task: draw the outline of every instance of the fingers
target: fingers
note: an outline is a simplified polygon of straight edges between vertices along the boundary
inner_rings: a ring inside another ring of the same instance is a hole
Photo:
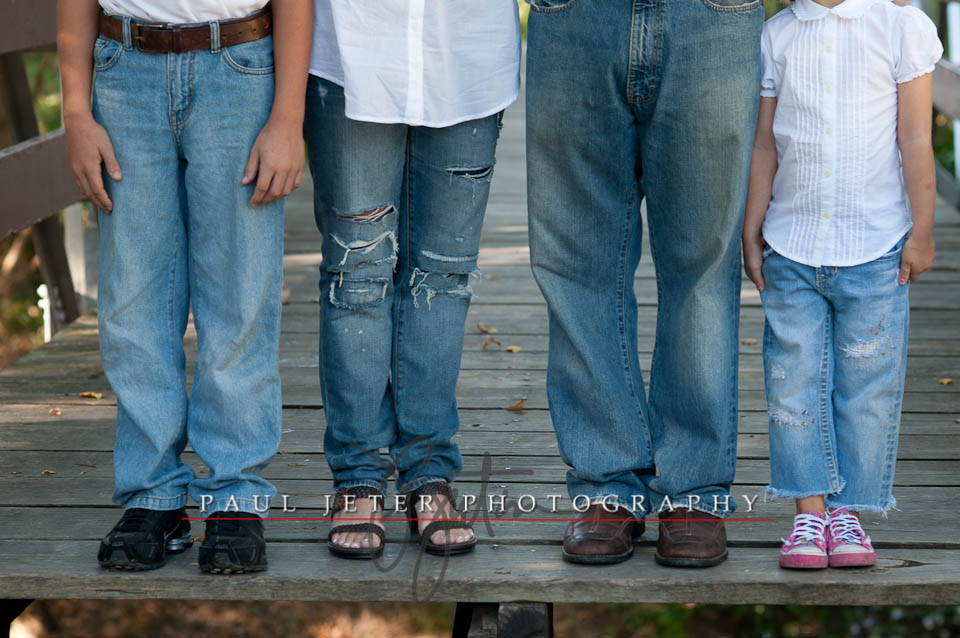
[[[898,284],[903,285],[907,283],[907,281],[915,281],[919,273],[918,273],[911,279],[912,267],[911,261],[901,259],[900,271],[898,277]]]
[[[269,194],[272,180],[274,176],[266,170],[259,170],[255,189],[249,204],[253,207],[266,203],[268,194]]]
[[[765,285],[762,274],[762,267],[756,264],[750,263],[752,264],[745,264],[745,269],[749,279],[755,284],[759,292],[763,292]]]
[[[119,164],[116,158],[112,143],[108,140],[104,145],[99,148],[102,160],[107,172],[113,180],[118,181],[122,180],[122,172]]]
[[[298,185],[296,181],[299,176],[289,170],[275,170],[263,164],[260,170],[254,194],[250,201],[250,206],[255,206],[273,202],[283,198],[290,194]]]
[[[258,175],[260,163],[260,158],[259,145],[255,143],[254,147],[251,150],[251,152],[244,170],[244,174],[241,181],[242,185],[247,185],[253,182],[254,178]]]
[[[294,190],[300,187],[302,183],[303,177],[303,171],[302,167],[297,170],[294,181],[293,188]]]

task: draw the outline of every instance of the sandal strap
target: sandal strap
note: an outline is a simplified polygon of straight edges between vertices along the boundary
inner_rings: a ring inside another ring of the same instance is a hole
[[[343,488],[337,491],[330,513],[331,517],[336,513],[344,509],[346,505],[346,496],[352,496],[356,499],[365,498],[370,498],[374,496],[380,496],[380,505],[383,506],[383,493],[377,488],[366,485],[360,485],[356,486]]]
[[[420,534],[422,539],[430,539],[435,532],[443,530],[460,529],[473,529],[472,523],[466,520],[435,520],[428,524]]]
[[[329,532],[329,537],[336,533],[363,532],[372,533],[376,535],[380,538],[381,544],[385,541],[385,532],[381,527],[373,523],[366,522],[362,523],[357,523],[333,526]]]
[[[456,503],[449,483],[445,481],[433,481],[422,484],[417,488],[407,493],[407,509],[409,514],[414,517],[419,513],[418,508],[421,501],[421,496],[425,496],[442,495],[447,497],[453,508],[456,512]]]

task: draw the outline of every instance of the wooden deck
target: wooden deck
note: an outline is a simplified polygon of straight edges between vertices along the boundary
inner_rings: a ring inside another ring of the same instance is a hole
[[[665,602],[803,604],[960,604],[960,540],[957,509],[960,479],[960,215],[941,206],[937,228],[938,257],[933,270],[912,287],[912,331],[896,490],[899,507],[886,521],[867,515],[864,522],[881,555],[877,568],[859,571],[786,572],[776,567],[776,547],[789,526],[791,502],[763,502],[762,490],[769,476],[760,348],[762,313],[756,292],[744,281],[740,385],[741,411],[736,497],[742,509],[728,526],[731,548],[729,561],[707,570],[666,569],[653,563],[655,528],[639,540],[632,560],[610,567],[573,566],[560,561],[560,548],[565,522],[502,521],[476,525],[481,543],[474,554],[448,560],[424,556],[408,541],[404,523],[389,521],[386,555],[380,564],[333,559],[324,545],[330,523],[320,520],[268,521],[270,569],[262,575],[210,578],[196,568],[196,547],[172,559],[164,569],[146,573],[104,572],[96,564],[97,543],[120,514],[110,501],[115,400],[100,366],[95,317],[84,317],[46,345],[0,373],[0,598],[122,598],[413,601]],[[481,251],[482,278],[467,323],[459,396],[463,424],[458,439],[466,458],[460,493],[508,494],[508,508],[520,494],[565,494],[564,473],[550,421],[545,390],[548,313],[529,271],[523,149],[523,103],[507,112]],[[295,514],[270,514],[308,519],[322,516],[323,496],[331,490],[330,472],[322,454],[323,415],[317,377],[317,273],[320,239],[313,222],[309,181],[288,203],[285,273],[292,300],[284,307],[281,352],[284,405],[284,433],[280,453],[265,473],[298,508]],[[635,279],[640,301],[640,356],[648,373],[656,311],[653,271],[648,252]],[[484,349],[480,323],[495,327],[501,345]],[[539,513],[525,516],[570,516],[570,500],[564,499],[559,514]],[[741,497],[760,494],[753,512],[747,513]],[[504,409],[523,398],[526,408],[520,413]],[[100,399],[80,398],[83,392],[103,393]]]

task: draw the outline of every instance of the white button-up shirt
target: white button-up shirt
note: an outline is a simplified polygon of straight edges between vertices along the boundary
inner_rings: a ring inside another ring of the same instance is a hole
[[[99,0],[99,4],[107,14],[128,16],[155,23],[172,24],[185,24],[239,18],[255,12],[265,6],[268,0]]]
[[[442,127],[491,115],[505,108],[518,97],[520,82],[520,31],[516,0],[315,0],[315,30],[310,73],[345,87],[346,117],[362,121]]]
[[[848,266],[866,263],[886,253],[912,226],[901,175],[901,161],[897,140],[897,85],[931,72],[943,51],[934,25],[920,9],[898,6],[887,0],[845,0],[831,10],[810,0],[798,0],[765,23],[762,39],[762,96],[778,98],[773,126],[779,161],[770,205],[763,226],[763,238],[774,250],[792,260],[811,266]]]

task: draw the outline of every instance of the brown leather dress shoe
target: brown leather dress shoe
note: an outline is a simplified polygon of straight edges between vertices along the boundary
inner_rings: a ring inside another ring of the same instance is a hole
[[[721,518],[702,512],[685,508],[677,508],[673,511],[665,511],[659,514],[659,536],[655,557],[656,562],[663,565],[681,567],[707,567],[719,564],[727,558],[726,535],[724,523]]]
[[[637,521],[630,510],[618,506],[614,512],[607,511],[601,503],[589,505],[587,510],[580,514],[577,520],[570,523],[565,536],[562,550],[563,558],[569,562],[591,564],[608,564],[621,562],[628,559],[633,553],[633,538],[641,535],[645,529],[643,520]]]

